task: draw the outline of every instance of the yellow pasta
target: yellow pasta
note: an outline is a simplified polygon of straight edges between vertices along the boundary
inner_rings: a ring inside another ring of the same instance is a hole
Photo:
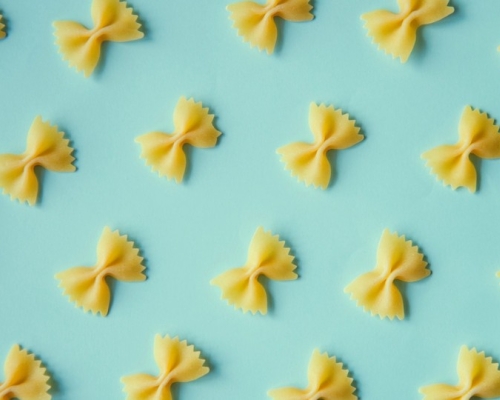
[[[0,13],[0,39],[2,39],[6,37],[6,33],[4,29],[6,25],[1,22],[3,18],[3,17]]]
[[[395,58],[399,58],[403,63],[407,61],[415,45],[417,37],[417,31],[421,26],[431,24],[441,20],[448,16],[454,12],[454,7],[448,6],[449,0],[398,0],[400,11],[399,13],[395,13],[385,10],[377,10],[365,14],[361,17],[365,22],[365,26],[368,30],[368,34],[381,49]]]
[[[203,108],[202,103],[181,97],[174,111],[174,133],[171,134],[155,131],[140,136],[135,139],[142,147],[141,157],[146,160],[146,164],[151,166],[152,170],[169,179],[174,179],[179,184],[183,179],[187,164],[186,157],[183,147],[186,144],[200,148],[208,148],[213,147],[217,144],[217,139],[221,134],[213,125],[214,115],[210,114],[208,108]]]
[[[119,42],[124,42],[136,40],[143,38],[144,34],[139,30],[141,26],[137,21],[137,16],[133,14],[132,8],[128,8],[126,2],[118,0],[93,0],[91,10],[92,19],[94,23],[93,29],[88,29],[79,23],[72,21],[57,21],[53,24],[55,29],[56,43],[62,54],[63,59],[68,61],[69,65],[76,68],[78,72],[82,71],[86,77],[90,76],[96,67],[99,61],[102,43],[106,41]]]
[[[0,400],[9,400],[13,399],[22,400],[49,400],[53,397],[49,393],[50,387],[48,383],[49,377],[46,371],[40,360],[36,360],[34,354],[29,354],[27,350],[21,349],[19,345],[14,345],[7,356],[4,366],[5,381],[0,384]]]
[[[28,133],[26,151],[22,154],[18,155],[14,154],[0,154],[0,186],[5,194],[10,195],[11,199],[23,202],[28,202],[31,206],[37,202],[39,182],[35,172],[35,167],[39,166],[51,171],[58,172],[73,172],[76,168],[72,164],[75,158],[71,155],[73,150],[69,145],[69,140],[64,139],[64,133],[58,131],[57,126],[53,126],[48,122],[42,121],[41,117],[37,116],[32,124]]]
[[[310,107],[309,124],[315,140],[313,144],[301,142],[293,143],[280,148],[277,151],[285,165],[286,169],[291,171],[291,175],[297,177],[299,181],[303,181],[308,186],[312,184],[315,187],[319,187],[326,189],[330,181],[332,168],[326,154],[331,150],[342,150],[353,146],[363,140],[364,136],[358,132],[361,129],[355,126],[356,122],[349,119],[349,114],[343,114],[342,110],[322,104],[318,105],[311,103]]]
[[[228,5],[227,8],[230,13],[230,17],[234,22],[234,26],[245,42],[249,42],[252,47],[256,46],[260,51],[266,50],[268,54],[273,53],[276,44],[278,33],[277,27],[274,18],[278,17],[288,21],[296,22],[309,21],[313,19],[314,15],[310,12],[313,7],[310,3],[311,0],[267,0],[265,4],[261,4],[251,1],[244,1]]]
[[[374,270],[360,276],[345,288],[345,293],[350,293],[352,298],[361,306],[372,314],[384,318],[388,317],[392,320],[396,317],[404,319],[404,307],[402,295],[394,283],[395,280],[406,282],[413,282],[421,280],[430,275],[430,271],[427,267],[427,262],[423,261],[423,256],[419,251],[418,247],[412,245],[412,241],[407,241],[404,236],[400,236],[396,233],[391,233],[386,229],[383,233],[379,245],[377,255],[377,264]]]
[[[459,379],[458,385],[454,386],[446,384],[437,384],[424,387],[419,390],[424,396],[424,400],[454,400],[485,399],[500,398],[500,375],[499,364],[493,362],[491,357],[486,357],[485,352],[478,352],[475,348],[469,349],[465,346],[462,346],[459,355],[457,368]]]
[[[259,227],[253,237],[249,247],[247,262],[244,267],[232,269],[218,276],[211,281],[211,284],[221,287],[222,293],[222,298],[225,299],[237,309],[242,309],[244,313],[251,311],[254,315],[257,311],[265,315],[267,312],[267,295],[266,290],[257,278],[261,275],[273,280],[293,280],[297,279],[297,275],[294,271],[296,267],[293,262],[294,257],[289,254],[290,249],[285,246],[285,241],[280,241],[278,235],[273,236],[270,232],[265,232],[263,228]]]
[[[156,334],[154,345],[154,357],[160,372],[158,376],[154,376],[146,374],[137,374],[124,377],[121,380],[124,385],[124,390],[127,394],[127,400],[172,400],[171,386],[175,383],[183,383],[193,381],[200,378],[209,372],[209,368],[204,366],[205,360],[200,357],[200,352],[194,350],[194,345],[188,345],[186,341],[180,341],[177,337],[173,339],[168,336],[162,337]]]
[[[111,231],[110,227],[105,227],[102,234],[97,247],[97,264],[93,267],[75,267],[57,274],[55,278],[59,280],[65,294],[74,302],[86,312],[90,310],[93,314],[100,313],[104,316],[108,314],[111,296],[109,287],[106,281],[107,276],[125,282],[145,281],[146,277],[143,272],[145,268],[142,264],[143,258],[139,256],[139,252],[132,241],[128,241],[126,235],[121,236],[118,231]]]
[[[493,119],[488,118],[487,114],[467,106],[463,112],[459,127],[459,140],[457,144],[440,146],[433,149],[422,154],[422,158],[424,158],[434,174],[447,185],[449,185],[454,189],[461,187],[466,187],[471,192],[475,192],[477,184],[477,174],[476,169],[470,158],[471,154],[484,159],[500,158],[500,137],[499,126],[495,125]]]
[[[352,384],[354,380],[348,376],[349,371],[343,368],[343,364],[336,361],[336,357],[329,357],[327,353],[322,354],[316,349],[313,353],[310,361],[308,374],[309,384],[306,389],[301,389],[289,387],[271,390],[267,394],[274,400],[357,400],[357,397],[354,393],[356,389]]]

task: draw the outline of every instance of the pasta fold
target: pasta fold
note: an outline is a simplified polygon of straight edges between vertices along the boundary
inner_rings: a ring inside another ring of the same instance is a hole
[[[234,26],[245,42],[249,42],[252,47],[256,46],[260,51],[266,50],[268,54],[273,53],[277,41],[278,31],[274,18],[279,17],[285,20],[294,22],[311,21],[315,16],[310,12],[313,7],[310,3],[310,0],[267,0],[265,4],[261,4],[251,1],[244,1],[228,5],[227,8],[230,13],[230,17],[234,22]]]
[[[454,8],[448,5],[450,0],[398,0],[400,10],[398,14],[385,10],[377,10],[362,15],[368,34],[381,49],[395,58],[400,58],[403,63],[407,61],[415,45],[417,37],[417,31],[421,26],[431,24],[439,21],[445,18],[454,12]]]
[[[454,145],[446,145],[437,147],[422,154],[422,158],[424,158],[434,174],[447,185],[450,185],[454,190],[459,187],[465,187],[471,192],[475,192],[477,184],[477,174],[476,169],[473,163],[470,159],[471,154],[484,159],[500,158],[500,127],[494,124],[494,120],[489,118],[487,114],[471,107],[467,106],[463,112],[459,126],[459,141]]]
[[[160,372],[158,376],[154,376],[146,374],[137,374],[124,377],[121,380],[124,385],[124,390],[127,394],[127,400],[172,400],[171,386],[175,383],[183,383],[193,381],[200,378],[209,372],[209,368],[204,366],[205,360],[200,357],[200,352],[194,350],[194,345],[188,345],[186,341],[180,341],[177,337],[172,339],[168,336],[162,337],[156,334],[154,345],[154,357]]]
[[[360,276],[345,288],[345,293],[350,293],[352,298],[361,306],[372,314],[384,318],[388,317],[392,320],[396,317],[404,319],[404,305],[401,293],[393,282],[397,280],[407,282],[413,282],[421,280],[430,275],[430,271],[417,246],[413,246],[411,241],[407,241],[404,236],[400,236],[396,233],[391,233],[386,229],[383,233],[379,245],[377,255],[377,264],[374,270]]]
[[[200,148],[207,148],[214,147],[217,142],[217,138],[222,134],[213,126],[214,115],[210,114],[208,108],[203,108],[202,102],[195,102],[192,98],[188,100],[184,97],[181,97],[176,106],[173,117],[174,121],[174,133],[170,134],[156,131],[142,135],[136,138],[136,142],[140,143],[142,150],[141,157],[145,159],[147,165],[150,165],[153,171],[158,172],[160,176],[165,176],[169,179],[174,179],[178,183],[182,182],[185,172],[187,163],[186,155],[182,147],[186,144]]]
[[[278,235],[273,236],[270,232],[265,232],[263,228],[259,227],[253,237],[249,247],[247,262],[245,266],[227,271],[211,280],[211,284],[221,287],[222,293],[222,298],[226,300],[237,309],[242,309],[244,313],[251,311],[254,315],[257,311],[263,314],[267,314],[267,295],[266,290],[257,278],[261,275],[273,280],[293,280],[297,279],[297,275],[294,271],[296,267],[293,262],[294,257],[289,254],[290,249],[285,246],[285,241],[280,241]]]
[[[2,23],[3,16],[4,15],[0,14],[0,39],[2,39],[6,37],[6,33],[4,29],[5,28],[5,24]]]
[[[21,349],[19,345],[14,345],[8,354],[4,366],[5,381],[0,384],[0,400],[9,400],[13,399],[24,400],[49,400],[53,397],[49,393],[50,387],[48,383],[49,377],[46,371],[40,360],[37,360],[33,354],[29,354],[27,350]]]
[[[136,40],[143,38],[144,34],[139,30],[141,26],[137,21],[137,16],[133,14],[132,8],[128,8],[126,2],[118,0],[93,0],[91,8],[91,14],[94,25],[93,29],[88,29],[79,23],[72,21],[57,21],[53,23],[55,30],[56,44],[59,48],[64,60],[68,61],[70,66],[82,71],[86,77],[91,75],[99,61],[102,43],[106,41],[119,42],[124,42]]]
[[[327,353],[322,354],[316,349],[313,353],[309,365],[308,377],[309,383],[307,389],[301,389],[289,387],[271,390],[267,394],[274,400],[314,400],[318,399],[329,400],[357,400],[357,396],[354,393],[356,389],[352,384],[354,380],[348,376],[349,371],[343,368],[343,364],[337,361],[335,357],[329,357]]]
[[[328,150],[342,150],[353,146],[363,140],[364,136],[359,133],[360,129],[355,126],[356,122],[349,119],[349,114],[343,114],[342,110],[322,104],[310,103],[309,124],[314,137],[314,143],[297,142],[281,147],[277,151],[285,165],[285,169],[290,170],[292,176],[296,176],[298,180],[303,182],[308,186],[312,184],[315,187],[327,188],[332,174],[332,168],[327,157]]]
[[[126,235],[121,236],[118,231],[111,231],[110,227],[105,227],[102,234],[97,247],[97,264],[93,267],[75,267],[59,273],[54,276],[59,281],[65,295],[69,296],[70,301],[74,302],[86,312],[90,310],[93,314],[100,313],[104,316],[108,314],[111,296],[109,287],[106,281],[107,276],[125,282],[145,281],[146,277],[143,272],[145,268],[142,264],[143,258],[139,256],[139,252],[132,241],[128,241]]]
[[[424,400],[466,400],[479,398],[488,399],[500,397],[500,375],[499,364],[493,362],[491,357],[486,357],[485,352],[478,352],[475,348],[469,349],[465,346],[462,346],[459,354],[457,367],[459,379],[459,383],[455,386],[444,384],[436,384],[420,388],[420,393],[424,394]]]
[[[31,126],[27,136],[27,145],[26,150],[22,155],[10,154],[0,154],[0,186],[5,194],[10,195],[11,199],[29,203],[30,205],[34,205],[37,201],[39,185],[38,179],[35,172],[35,167],[40,166],[48,170],[58,172],[73,172],[76,168],[72,164],[75,158],[71,155],[74,149],[69,146],[69,140],[64,138],[64,133],[58,131],[57,126],[53,126],[48,122],[44,122],[40,116],[37,116]]]

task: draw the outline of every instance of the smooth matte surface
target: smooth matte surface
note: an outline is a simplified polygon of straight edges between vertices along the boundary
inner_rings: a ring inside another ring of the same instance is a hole
[[[132,1],[145,27],[146,39],[137,42],[106,45],[104,59],[96,74],[87,79],[67,67],[54,47],[51,22],[67,18],[90,24],[90,0],[55,0],[48,2],[3,0],[0,8],[6,18],[8,37],[0,42],[0,152],[22,152],[31,120],[39,114],[66,131],[77,151],[76,174],[40,173],[43,187],[40,204],[32,208],[0,195],[0,363],[15,342],[27,347],[45,360],[56,382],[53,400],[124,399],[120,376],[138,372],[157,373],[152,354],[155,333],[177,335],[195,344],[207,359],[213,372],[194,383],[179,386],[178,399],[265,399],[267,389],[288,385],[306,386],[307,363],[315,347],[339,357],[351,369],[362,399],[417,400],[419,386],[437,382],[456,382],[455,362],[461,345],[476,346],[500,360],[500,289],[496,271],[500,269],[500,160],[481,161],[479,192],[474,195],[442,186],[425,166],[419,154],[439,144],[456,142],[458,122],[464,106],[470,104],[500,119],[499,0],[452,0],[457,12],[442,22],[423,28],[419,46],[405,66],[376,50],[367,37],[359,15],[377,8],[397,9],[394,0],[314,0],[315,21],[280,24],[282,39],[272,57],[243,44],[228,20],[227,0]],[[427,279],[405,287],[408,317],[403,321],[378,320],[356,307],[342,289],[358,275],[374,267],[378,240],[385,227],[406,235],[423,248],[433,274]],[[93,265],[100,232],[106,224],[127,234],[139,245],[146,260],[148,281],[140,283],[117,283],[108,318],[87,315],[64,299],[53,275],[75,265]],[[336,179],[326,192],[303,186],[286,172],[274,151],[288,142],[311,139],[307,112],[311,101],[331,103],[349,112],[359,123],[367,140],[335,156]],[[272,306],[267,316],[243,315],[220,300],[220,289],[209,285],[210,279],[229,268],[244,265],[249,241],[259,224],[284,237],[298,259],[298,281],[268,283]],[[154,130],[172,131],[172,112],[180,95],[193,96],[217,114],[216,125],[223,133],[216,149],[189,149],[190,166],[186,181],[181,186],[155,176],[140,158],[135,136]]]

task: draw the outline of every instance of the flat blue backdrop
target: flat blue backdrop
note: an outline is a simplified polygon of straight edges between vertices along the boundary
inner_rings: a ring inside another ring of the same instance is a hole
[[[0,6],[8,25],[8,37],[0,42],[0,152],[23,152],[30,123],[38,113],[65,131],[76,149],[76,174],[41,173],[43,187],[39,204],[29,208],[0,195],[0,361],[15,342],[35,352],[47,365],[55,381],[54,400],[124,399],[120,376],[139,372],[156,373],[152,343],[155,333],[177,335],[197,345],[213,371],[196,382],[180,386],[177,394],[180,399],[265,399],[267,389],[288,385],[306,386],[308,361],[314,347],[339,357],[353,373],[361,399],[420,400],[419,386],[439,382],[456,383],[456,361],[461,344],[475,346],[500,360],[500,286],[495,274],[500,268],[500,160],[481,161],[479,191],[474,195],[465,190],[454,191],[438,182],[419,157],[422,152],[440,144],[456,142],[459,117],[468,103],[500,119],[500,33],[498,0],[452,0],[456,14],[422,30],[417,48],[405,66],[377,49],[366,36],[360,14],[378,8],[397,9],[395,0],[315,0],[313,22],[280,24],[280,40],[275,55],[269,56],[249,47],[236,35],[225,8],[230,0],[132,1],[147,34],[142,41],[106,45],[100,68],[89,80],[66,66],[54,45],[52,21],[69,18],[90,25],[90,0],[2,1]],[[377,244],[384,227],[406,235],[423,249],[433,274],[427,279],[404,287],[408,315],[404,321],[379,320],[362,311],[342,290],[357,275],[374,268]],[[97,241],[105,224],[131,236],[146,259],[148,280],[142,283],[116,283],[109,317],[104,318],[83,313],[63,297],[53,274],[69,267],[94,264]],[[292,282],[270,282],[271,308],[267,316],[244,315],[220,300],[220,289],[209,285],[210,279],[229,268],[244,264],[249,241],[259,224],[282,236],[293,249],[301,278]],[[325,191],[308,188],[291,177],[275,153],[278,147],[293,141],[311,139],[307,112],[311,101],[331,103],[353,115],[367,140],[334,156],[335,182]],[[187,179],[180,185],[154,175],[139,157],[140,150],[133,138],[152,130],[172,131],[172,111],[181,95],[190,96],[210,107],[223,134],[216,148],[188,150],[190,163]]]

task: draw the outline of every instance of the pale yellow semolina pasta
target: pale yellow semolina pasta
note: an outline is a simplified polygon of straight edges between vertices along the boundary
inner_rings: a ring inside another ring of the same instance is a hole
[[[56,41],[64,60],[68,61],[69,65],[84,73],[86,77],[90,76],[96,67],[99,61],[102,43],[106,41],[119,42],[124,42],[136,40],[143,38],[144,34],[139,30],[141,26],[137,21],[137,16],[133,14],[132,8],[128,8],[126,3],[119,0],[92,0],[91,13],[94,26],[91,30],[74,21],[58,21],[54,22]]]
[[[465,346],[462,346],[458,357],[457,370],[459,379],[459,383],[455,386],[446,384],[436,384],[420,388],[420,392],[424,395],[424,400],[453,400],[490,399],[500,397],[500,372],[498,363],[494,363],[491,357],[487,357],[484,352],[478,352],[475,348],[469,349]]]
[[[35,171],[35,167],[39,166],[51,171],[58,172],[72,172],[77,169],[72,164],[75,158],[71,155],[74,149],[69,146],[69,140],[64,138],[64,133],[58,131],[57,126],[53,126],[48,122],[44,122],[40,116],[37,116],[31,126],[27,136],[27,144],[26,151],[22,154],[0,154],[0,186],[5,194],[10,195],[11,199],[23,202],[27,202],[31,205],[35,204],[37,200],[39,188],[39,183]]]
[[[298,180],[303,182],[308,186],[320,187],[326,189],[330,181],[332,173],[332,168],[327,156],[329,150],[342,150],[353,146],[363,140],[364,136],[360,133],[360,128],[355,126],[356,122],[350,119],[348,114],[343,114],[342,110],[322,104],[310,103],[309,125],[314,137],[314,143],[297,142],[278,148],[277,153],[281,155],[281,159],[285,164],[285,168],[290,171],[292,176],[296,176]]]
[[[14,345],[8,354],[4,366],[4,371],[5,379],[3,383],[0,383],[0,400],[9,400],[13,399],[24,400],[49,400],[53,397],[49,394],[50,386],[48,382],[50,378],[40,360],[37,360],[33,354],[29,354],[26,349],[21,349],[19,345]]]
[[[231,4],[227,6],[231,18],[234,22],[234,26],[245,42],[249,42],[252,47],[256,46],[260,50],[266,50],[268,54],[273,53],[277,41],[278,31],[274,18],[278,17],[288,21],[296,22],[309,21],[315,17],[311,12],[313,7],[310,3],[311,0],[267,0],[266,4],[261,4],[251,1],[244,1]]]
[[[459,141],[454,145],[444,145],[435,148],[422,154],[422,158],[424,158],[434,174],[447,185],[449,185],[454,189],[461,187],[465,187],[471,192],[475,192],[477,185],[477,172],[473,163],[470,159],[470,154],[485,159],[500,158],[500,135],[499,126],[495,125],[493,119],[488,118],[487,114],[467,106],[464,111],[459,126]]]
[[[105,227],[102,234],[97,247],[97,264],[93,267],[75,267],[59,273],[54,276],[59,281],[65,295],[79,307],[83,308],[85,312],[90,310],[93,314],[100,313],[104,316],[108,314],[111,296],[109,287],[106,281],[107,277],[126,282],[144,281],[146,277],[143,272],[145,268],[142,264],[143,258],[139,256],[139,252],[132,241],[128,241],[126,235],[122,235],[117,231],[111,231],[110,227]]]
[[[337,361],[335,357],[331,357],[326,353],[321,354],[316,348],[313,353],[309,365],[308,376],[309,384],[306,389],[302,389],[289,387],[271,390],[267,394],[274,400],[357,400],[357,396],[354,393],[356,389],[353,385],[353,379],[349,377],[349,371],[343,367],[343,364]]]
[[[194,345],[188,345],[186,341],[180,341],[177,337],[172,339],[168,336],[162,337],[156,334],[154,345],[154,357],[159,370],[158,376],[154,376],[146,374],[136,374],[123,377],[121,380],[124,385],[124,390],[127,394],[127,400],[172,400],[171,386],[175,383],[183,383],[196,380],[209,373],[209,368],[204,366],[205,360],[200,357],[200,352],[194,350]]]
[[[0,39],[2,39],[6,37],[6,33],[4,27],[5,29],[5,24],[1,22],[3,18],[3,17],[0,13]]]
[[[140,136],[135,139],[142,147],[141,157],[145,159],[147,165],[151,166],[152,170],[169,179],[174,179],[178,183],[182,182],[185,172],[187,163],[186,155],[182,147],[186,144],[200,148],[210,148],[216,146],[217,138],[222,134],[213,126],[214,115],[210,114],[208,108],[204,108],[201,102],[195,102],[192,98],[188,100],[184,97],[181,97],[176,106],[173,117],[174,121],[174,133],[171,134],[155,131]]]
[[[368,30],[368,34],[381,49],[395,58],[399,57],[402,62],[406,62],[414,48],[417,38],[417,31],[421,26],[431,24],[441,20],[448,16],[454,12],[454,8],[448,5],[450,0],[398,0],[400,10],[398,14],[385,10],[377,10],[365,14],[361,17],[365,22],[365,26]]]
[[[391,233],[386,229],[383,233],[379,245],[377,255],[377,264],[373,271],[361,275],[345,288],[345,293],[350,293],[352,298],[361,306],[372,314],[384,318],[388,317],[392,320],[396,317],[404,319],[404,305],[402,295],[393,281],[412,282],[418,281],[430,275],[430,271],[427,267],[427,262],[423,261],[423,256],[419,251],[418,247],[412,245],[411,241],[407,241],[404,236],[400,236],[396,233]]]
[[[210,284],[221,287],[222,293],[222,298],[226,300],[237,309],[242,309],[245,313],[250,311],[254,314],[259,311],[262,315],[267,313],[267,291],[258,279],[262,275],[272,280],[297,280],[297,275],[294,271],[296,267],[293,262],[294,257],[290,255],[290,249],[285,246],[285,241],[280,241],[278,235],[273,236],[270,232],[265,232],[263,228],[259,227],[253,237],[249,247],[247,262],[245,266],[229,270],[213,279]]]

